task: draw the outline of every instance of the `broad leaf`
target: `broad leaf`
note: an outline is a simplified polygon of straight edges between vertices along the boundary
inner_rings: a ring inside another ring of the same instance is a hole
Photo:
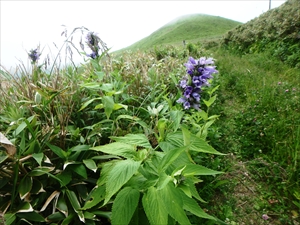
[[[211,216],[204,212],[204,210],[200,208],[200,207],[196,201],[192,198],[189,197],[182,192],[181,191],[181,195],[183,202],[183,208],[188,211],[201,218],[211,219],[212,220],[216,220],[215,218]]]
[[[108,120],[114,108],[114,104],[115,104],[112,96],[104,96],[102,99],[102,100],[104,107],[104,111],[107,117]]]
[[[140,166],[141,162],[137,162],[129,159],[125,160],[123,160],[116,163],[115,165],[109,173],[107,178],[106,189],[106,195],[104,205],[105,205],[116,192],[136,173]]]
[[[89,100],[82,105],[82,107],[78,110],[80,111],[84,109],[90,104],[94,101],[96,100],[100,100],[102,98],[100,97],[96,98],[94,98]],[[97,86],[98,87],[99,87],[98,83]]]
[[[44,217],[37,213],[33,211],[34,212],[18,213],[17,212],[17,216],[23,219],[25,219],[29,221],[38,222],[45,222],[45,221]]]
[[[56,213],[51,214],[47,217],[47,221],[56,222],[56,221],[60,221],[66,218],[66,217],[63,213],[59,212],[54,212]]]
[[[112,225],[119,224],[125,225],[129,224],[130,221],[138,205],[139,199],[140,194],[138,190],[131,187],[126,187],[120,191],[117,195],[113,203],[112,210],[112,216],[111,221],[112,219]]]
[[[185,146],[183,147],[172,150],[165,154],[165,155],[162,159],[159,166],[160,171],[165,171],[168,167],[170,165],[178,158],[181,154],[182,153],[187,150],[187,147]]]
[[[33,212],[34,210],[29,202],[23,202],[18,206],[17,213],[25,212],[27,213],[29,212]]]
[[[103,200],[104,200],[105,194],[105,186],[96,186],[91,192],[88,197],[86,202],[85,203],[84,207],[81,209],[85,210],[91,208],[95,206]]]
[[[190,165],[186,165],[186,166],[182,173],[185,176],[202,175],[214,175],[223,173],[224,172],[218,171],[214,171],[216,170],[209,169],[203,166],[195,164],[188,164]]]
[[[92,159],[85,159],[87,160],[83,160],[83,164],[84,163],[86,167],[94,172],[96,172],[98,168],[94,160]]]
[[[35,153],[33,155],[32,153],[32,157],[37,161],[37,163],[41,166],[44,156],[44,154],[42,153]]]
[[[166,210],[165,203],[164,205],[163,201],[158,193],[158,190],[154,187],[150,187],[146,193],[144,195],[142,199],[142,202],[144,210],[151,225],[156,225],[161,224],[163,225],[168,224],[168,214]]]
[[[130,144],[137,146],[139,146],[151,149],[152,147],[147,137],[143,134],[127,134],[126,136],[120,137],[116,137],[114,136],[110,137],[111,139],[116,141],[119,142]]]
[[[58,200],[56,206],[57,209],[67,217],[68,215],[68,206],[63,195],[59,195]]]
[[[121,156],[127,158],[134,158],[136,155],[136,147],[130,144],[122,143],[118,142],[115,142],[108,144],[91,148],[93,150],[100,151],[108,154]]]
[[[217,151],[204,140],[200,138],[193,134],[190,134],[190,146],[189,150],[199,152],[214,154],[221,155],[226,155]],[[169,133],[166,138],[166,141],[173,145],[177,147],[181,147],[184,146],[183,136],[182,132],[177,132],[173,133]]]
[[[173,218],[180,224],[187,225],[191,224],[183,208],[183,201],[181,195],[182,191],[179,189],[175,188],[173,184],[171,183],[170,182],[167,186],[159,191],[159,196],[165,204],[165,208],[166,208],[169,215]]]
[[[29,194],[32,187],[32,177],[26,176],[21,180],[21,181],[19,185],[19,192],[21,200],[22,200]]]
[[[69,190],[66,190],[67,195],[70,202],[74,210],[77,214],[81,222],[82,221],[84,224],[85,220],[82,210],[81,212],[81,207],[76,195],[73,191]]]
[[[177,131],[180,126],[183,115],[184,117],[184,112],[180,110],[173,110],[171,111],[170,112],[170,118],[172,122],[173,131]]]
[[[15,221],[16,217],[15,213],[11,214],[12,213],[8,213],[4,214],[5,223],[6,225],[10,225]]]
[[[55,169],[54,167],[37,167],[35,168],[27,174],[30,176],[40,176],[46,174],[47,174],[51,171]]]
[[[172,179],[172,177],[167,175],[166,173],[162,172],[161,172],[159,176],[159,178],[157,184],[157,190],[159,190],[165,188],[165,187]]]
[[[52,145],[48,143],[46,143],[49,148],[58,156],[62,159],[66,159],[67,157],[67,153],[63,150],[57,146]]]

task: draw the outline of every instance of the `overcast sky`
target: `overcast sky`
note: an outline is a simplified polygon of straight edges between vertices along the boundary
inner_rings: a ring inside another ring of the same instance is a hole
[[[61,34],[64,29],[61,25],[66,25],[70,33],[76,27],[84,26],[90,30],[96,32],[112,51],[126,47],[147,36],[167,23],[180,16],[185,15],[198,13],[218,16],[245,23],[265,12],[269,10],[269,0],[245,0],[225,1],[209,0],[187,1],[76,1],[16,1],[0,0],[1,17],[0,34],[0,49],[1,53],[0,64],[8,70],[22,62],[27,66],[28,60],[27,52],[31,49],[35,48],[39,45],[44,48],[43,55],[45,56],[49,50],[53,48],[53,42],[60,48],[64,40]],[[271,8],[279,7],[286,0],[272,0],[271,4]]]

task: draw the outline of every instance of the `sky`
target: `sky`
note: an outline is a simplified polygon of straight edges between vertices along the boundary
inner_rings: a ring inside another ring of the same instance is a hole
[[[60,35],[66,28],[70,35],[74,28],[83,26],[98,34],[102,41],[106,43],[111,52],[117,50],[127,47],[149,35],[169,22],[180,16],[191,14],[204,14],[218,16],[245,23],[257,17],[269,9],[269,0],[237,0],[229,1],[225,0],[219,1],[218,0],[170,1],[100,1],[60,1],[56,0],[48,1],[30,1],[0,0],[0,65],[6,69],[12,71],[16,65],[23,64],[26,66],[30,65],[27,52],[40,46],[42,53],[41,59],[50,53],[50,59],[56,56],[58,51],[55,47],[53,43],[59,48],[64,44],[65,37]],[[282,4],[287,0],[271,0],[271,9],[276,8]],[[79,42],[80,32],[74,36],[74,42]]]

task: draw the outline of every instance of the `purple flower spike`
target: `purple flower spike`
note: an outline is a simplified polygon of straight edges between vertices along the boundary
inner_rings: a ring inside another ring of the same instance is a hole
[[[28,53],[30,60],[31,58],[32,63],[35,63],[40,57],[41,53],[39,53],[38,49],[33,49],[35,50],[31,50],[30,53]]]
[[[210,85],[209,80],[213,78],[212,74],[219,72],[215,68],[214,63],[214,59],[212,58],[201,57],[198,61],[192,57],[189,57],[188,62],[184,64],[186,68],[187,75],[180,81],[179,86],[182,89],[183,95],[180,99],[177,100],[177,103],[182,103],[185,110],[186,109],[193,108],[200,111],[200,101],[201,97],[200,92],[202,91],[202,87]],[[190,78],[185,77],[190,75]]]

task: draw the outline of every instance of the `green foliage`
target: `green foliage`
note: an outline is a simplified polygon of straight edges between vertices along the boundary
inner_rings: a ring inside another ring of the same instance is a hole
[[[300,21],[298,12],[299,8],[299,2],[296,0],[287,0],[284,4],[277,8],[268,11],[257,18],[254,19],[243,25],[240,25],[233,29],[227,32],[225,36],[222,40],[222,44],[228,49],[230,49],[241,54],[260,52],[267,52],[271,55],[293,67],[299,68],[300,64],[299,51],[299,35]]]

